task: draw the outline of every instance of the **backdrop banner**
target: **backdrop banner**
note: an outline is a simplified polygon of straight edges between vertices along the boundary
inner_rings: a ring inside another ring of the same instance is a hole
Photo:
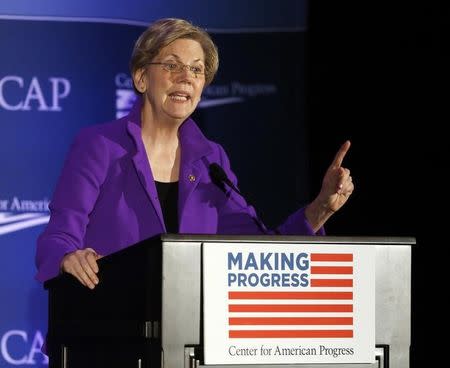
[[[41,366],[49,363],[40,350],[46,333],[47,313],[47,295],[41,284],[34,280],[35,270],[34,260],[36,240],[49,218],[48,206],[66,155],[75,134],[84,126],[103,123],[124,115],[129,111],[135,98],[128,68],[129,59],[134,42],[145,27],[137,25],[56,20],[0,19],[0,46],[3,54],[0,60],[0,266],[0,367],[25,366]],[[232,167],[238,176],[241,189],[270,227],[309,200],[304,123],[304,57],[292,55],[304,50],[304,33],[296,31],[272,33],[212,33],[220,51],[220,68],[216,79],[205,91],[198,110],[193,115],[208,137],[221,143],[230,156]]]

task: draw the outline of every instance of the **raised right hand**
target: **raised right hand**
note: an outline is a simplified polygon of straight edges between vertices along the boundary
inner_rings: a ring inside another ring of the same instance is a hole
[[[61,262],[61,270],[68,273],[76,277],[83,285],[93,289],[99,282],[97,274],[99,270],[97,262],[102,256],[97,254],[95,250],[91,248],[87,248],[69,253],[64,256]]]

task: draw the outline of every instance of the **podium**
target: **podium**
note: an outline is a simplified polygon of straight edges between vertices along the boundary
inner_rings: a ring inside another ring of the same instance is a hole
[[[46,342],[50,368],[135,367],[193,368],[197,367],[234,368],[249,366],[245,364],[220,364],[208,365],[204,363],[203,288],[203,264],[205,248],[212,244],[220,243],[225,247],[243,243],[253,245],[287,244],[296,247],[319,245],[330,245],[337,250],[342,246],[373,247],[375,256],[375,332],[374,361],[370,363],[328,364],[251,364],[255,368],[283,367],[290,368],[366,368],[370,367],[387,368],[408,368],[411,332],[411,248],[415,243],[415,238],[389,237],[221,236],[217,235],[174,235],[168,234],[143,241],[99,260],[99,285],[93,290],[84,287],[71,275],[63,274],[46,282],[43,286],[48,290],[49,304],[48,327]]]

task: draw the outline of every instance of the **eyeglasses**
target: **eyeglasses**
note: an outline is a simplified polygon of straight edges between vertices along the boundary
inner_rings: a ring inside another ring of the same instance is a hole
[[[166,62],[150,62],[149,65],[161,65],[163,69],[172,73],[179,73],[186,69],[193,73],[194,73],[195,77],[199,75],[204,75],[205,71],[203,66],[197,66],[180,63]]]

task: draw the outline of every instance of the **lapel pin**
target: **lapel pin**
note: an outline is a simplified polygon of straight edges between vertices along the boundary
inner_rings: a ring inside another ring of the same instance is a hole
[[[189,176],[188,174],[188,178],[190,182],[195,182],[196,178],[194,175],[190,174]]]

